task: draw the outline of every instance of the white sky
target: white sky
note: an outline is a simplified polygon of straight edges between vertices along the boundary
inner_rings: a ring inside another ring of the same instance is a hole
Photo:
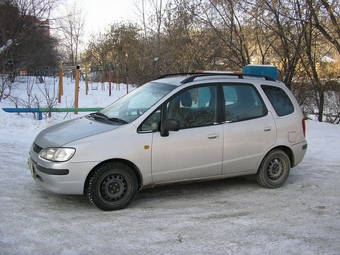
[[[137,11],[135,1],[139,0],[64,0],[65,6],[59,6],[58,11],[57,9],[55,15],[60,16],[67,12],[65,10],[71,11],[75,3],[77,5],[76,9],[81,11],[82,15],[85,19],[85,33],[84,38],[86,42],[87,38],[92,34],[96,34],[100,32],[104,32],[108,28],[111,23],[124,21],[125,22],[131,21],[132,22],[138,22]]]
[[[135,8],[134,0],[81,0],[81,7],[86,18],[85,20],[86,30],[90,33],[96,33],[105,30],[108,26],[110,24],[117,21],[131,21],[136,20]]]

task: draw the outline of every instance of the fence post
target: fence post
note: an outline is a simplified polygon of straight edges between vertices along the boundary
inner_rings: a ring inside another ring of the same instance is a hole
[[[80,67],[78,66],[77,65],[75,72],[75,93],[74,108],[78,108],[79,91],[79,87],[80,69],[79,71]],[[74,114],[78,114],[78,112],[74,112]]]
[[[109,78],[109,96],[111,96],[111,92],[112,88],[111,87],[112,73],[112,69],[110,69],[108,70]]]
[[[85,85],[86,95],[88,95],[88,89],[89,91],[88,84],[88,67],[86,63],[85,66]]]
[[[60,61],[59,77],[58,95],[58,103],[61,103],[61,97],[63,94],[63,71],[62,66],[63,68],[63,63],[61,62]]]

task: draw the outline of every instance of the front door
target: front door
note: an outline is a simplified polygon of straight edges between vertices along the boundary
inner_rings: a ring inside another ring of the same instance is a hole
[[[222,124],[217,123],[217,86],[202,86],[180,92],[166,103],[166,118],[177,119],[180,123],[180,131],[170,131],[168,137],[163,137],[158,133],[154,133],[152,145],[152,170],[153,180],[155,183],[168,182],[182,180],[189,180],[217,176],[221,175],[222,168],[223,146],[223,137]]]

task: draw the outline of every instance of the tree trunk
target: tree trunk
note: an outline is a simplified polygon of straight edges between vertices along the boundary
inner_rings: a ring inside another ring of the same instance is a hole
[[[319,107],[318,120],[319,122],[323,122],[323,118],[324,106],[324,92],[322,91],[320,91],[319,96],[319,103],[320,101]]]

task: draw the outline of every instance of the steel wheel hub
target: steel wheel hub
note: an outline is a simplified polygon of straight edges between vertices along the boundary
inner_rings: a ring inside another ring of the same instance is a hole
[[[110,201],[115,201],[120,199],[125,196],[126,190],[127,188],[125,179],[120,175],[110,175],[105,178],[102,183],[100,187],[100,192],[103,198]]]
[[[268,171],[268,177],[272,180],[276,180],[280,178],[283,174],[284,170],[284,165],[283,167],[282,161],[276,158],[277,159],[272,160],[269,165],[268,168],[267,173]]]

